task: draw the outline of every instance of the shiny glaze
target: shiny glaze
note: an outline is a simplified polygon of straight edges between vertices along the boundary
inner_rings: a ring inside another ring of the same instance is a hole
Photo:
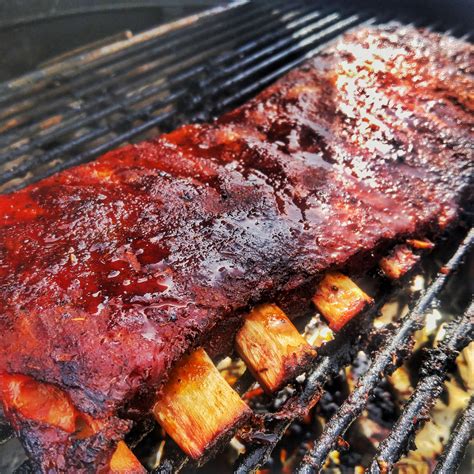
[[[186,351],[212,337],[213,326],[238,310],[306,284],[329,268],[342,266],[359,253],[369,254],[392,240],[438,232],[458,215],[460,195],[467,185],[473,158],[473,47],[460,41],[399,26],[359,30],[349,34],[331,49],[292,72],[245,105],[210,124],[185,126],[153,141],[125,147],[108,153],[94,162],[63,172],[18,192],[0,197],[0,371],[25,374],[61,386],[80,410],[100,418],[123,408],[128,401],[149,396],[165,381],[171,365]]]

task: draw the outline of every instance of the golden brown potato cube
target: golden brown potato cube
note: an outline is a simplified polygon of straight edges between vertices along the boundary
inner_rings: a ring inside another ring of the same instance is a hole
[[[367,305],[372,304],[373,300],[348,277],[338,272],[330,272],[325,275],[323,279],[319,284],[313,297],[314,304],[328,322],[330,328],[337,332],[354,317],[362,311]]]
[[[268,394],[281,388],[292,379],[305,370],[309,363],[315,357],[315,351],[300,334],[282,310],[273,304],[264,304],[253,309],[246,317],[243,325],[236,337],[236,349],[258,382]]]
[[[203,456],[208,450],[213,448],[221,438],[230,437],[242,422],[250,416],[251,410],[220,374],[205,351],[201,347],[180,361],[172,371],[170,377],[153,409],[154,415],[159,423],[187,455],[197,460]]]

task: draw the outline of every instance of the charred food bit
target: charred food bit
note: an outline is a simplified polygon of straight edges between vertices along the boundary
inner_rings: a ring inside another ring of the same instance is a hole
[[[429,240],[425,238],[426,239],[408,239],[407,242],[408,245],[416,249],[425,250],[430,250],[434,248],[435,244]]]
[[[380,260],[380,268],[387,277],[393,280],[398,280],[413,268],[414,265],[419,261],[420,257],[412,252],[412,250],[406,245],[398,245],[391,251],[389,255]]]
[[[170,377],[153,409],[156,419],[186,454],[197,460],[214,448],[217,444],[225,439],[229,439],[235,431],[251,414],[251,410],[220,374],[205,351],[201,348],[180,361],[172,371]]]
[[[348,277],[338,272],[332,272],[326,274],[323,279],[319,284],[313,297],[314,304],[328,322],[330,328],[337,332],[354,317],[358,314],[368,305],[372,304],[373,300]]]
[[[271,393],[281,388],[292,379],[303,372],[315,355],[315,352],[280,308],[273,304],[263,304],[253,309],[245,318],[244,323],[236,337],[236,347],[237,351],[244,361],[249,369],[265,391]]]

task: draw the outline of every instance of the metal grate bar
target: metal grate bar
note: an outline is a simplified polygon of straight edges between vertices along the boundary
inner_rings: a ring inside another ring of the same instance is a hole
[[[151,78],[147,75],[139,81],[134,81],[131,85],[121,86],[113,92],[114,98],[124,97],[108,105],[111,93],[96,97],[79,108],[72,108],[58,114],[58,104],[47,104],[47,108],[56,114],[47,118],[41,116],[44,111],[40,111],[40,120],[14,133],[13,137],[4,134],[2,142],[6,147],[7,143],[11,147],[5,155],[0,157],[0,162],[7,161],[30,151],[35,147],[41,146],[58,138],[63,134],[118,111],[123,110],[135,103],[162,92],[186,80],[196,79],[200,74],[209,70],[211,65],[220,71],[219,66],[249,49],[265,43],[280,36],[287,36],[292,34],[301,23],[296,20],[287,24],[283,32],[279,29],[271,34],[269,38],[260,38],[260,32],[268,28],[272,29],[288,19],[298,18],[299,10],[294,10],[288,14],[282,16],[278,15],[265,20],[259,16],[255,26],[259,27],[259,33],[251,32],[240,36],[240,41],[256,37],[261,39],[257,41],[253,40],[236,49],[212,59],[210,64],[199,63],[190,67],[181,66],[181,71],[174,71],[182,58],[176,56],[167,68],[160,67],[158,76]],[[25,145],[15,146],[12,140],[20,139],[23,144],[25,140],[24,135],[36,134],[35,138],[27,141]],[[234,41],[235,31],[231,30],[228,43]],[[193,57],[193,52],[186,51],[186,59]],[[53,118],[52,127],[47,127],[49,121]],[[59,120],[60,124],[55,127],[53,123]],[[289,8],[279,10],[280,15]],[[237,62],[234,66],[241,67],[241,63]],[[213,53],[208,48],[206,54]],[[209,74],[213,79],[217,75]],[[162,83],[156,84],[160,78]],[[313,14],[320,15],[318,11]],[[306,25],[307,20],[301,24]],[[230,48],[230,44],[224,45]],[[105,107],[99,107],[102,103]],[[15,120],[20,120],[16,116]],[[187,64],[184,60],[183,64]],[[172,75],[168,78],[168,74]]]
[[[117,61],[118,58],[134,54],[155,43],[170,40],[176,37],[181,37],[183,33],[189,34],[207,24],[211,25],[216,22],[220,14],[225,14],[225,18],[233,18],[235,11],[244,10],[253,5],[246,0],[236,0],[224,6],[221,6],[162,25],[136,35],[130,39],[109,45],[94,51],[81,54],[56,64],[31,72],[7,82],[0,84],[0,102],[10,101],[17,101],[21,97],[33,95],[53,81],[59,78],[75,77],[78,72],[80,76],[88,74],[90,70],[102,65]]]
[[[474,429],[474,397],[472,397],[467,408],[453,429],[450,437],[444,451],[437,464],[433,474],[438,474],[455,473],[460,465],[469,442],[473,435]]]
[[[446,273],[440,273],[426,290],[406,317],[404,317],[399,326],[387,338],[366,372],[355,389],[341,406],[335,416],[331,418],[325,426],[322,434],[312,449],[308,450],[296,472],[300,474],[308,474],[316,472],[321,469],[327,456],[337,442],[357,416],[359,416],[366,405],[371,394],[384,375],[395,368],[396,358],[400,361],[410,355],[407,346],[413,333],[422,326],[425,312],[443,288],[450,274],[459,267],[464,257],[474,244],[474,230],[472,228],[461,245],[446,265]]]
[[[144,51],[140,57],[136,56],[114,63],[114,67],[106,70],[99,69],[92,74],[86,75],[86,85],[73,81],[68,81],[65,85],[66,90],[52,89],[54,93],[59,92],[59,97],[52,101],[47,90],[35,97],[38,101],[29,101],[27,111],[15,111],[16,115],[10,119],[6,118],[0,124],[0,128],[4,133],[1,141],[4,146],[9,145],[15,146],[15,141],[20,141],[30,134],[40,133],[56,124],[85,114],[92,108],[102,105],[108,105],[116,99],[116,95],[128,93],[132,90],[155,83],[160,78],[165,79],[176,74],[191,62],[202,62],[203,55],[208,56],[231,48],[237,38],[245,38],[249,31],[255,36],[255,31],[265,27],[266,23],[273,21],[277,22],[282,21],[280,10],[273,10],[260,13],[249,11],[239,21],[226,26],[220,23],[198,33],[204,38],[191,38],[183,34],[186,39],[176,46],[159,43],[156,47]],[[213,30],[218,27],[220,32],[212,36]],[[115,85],[119,87],[116,91],[110,88]]]
[[[0,124],[0,131],[15,129],[33,119],[42,117],[46,112],[56,110],[61,106],[65,106],[98,92],[102,94],[115,84],[122,85],[133,80],[136,85],[137,78],[144,77],[149,81],[149,77],[153,71],[165,76],[163,68],[182,63],[186,60],[198,61],[204,50],[207,57],[214,52],[222,51],[234,41],[236,36],[248,30],[265,24],[264,20],[267,14],[271,17],[278,14],[279,10],[270,10],[268,7],[261,12],[249,10],[240,15],[230,28],[227,22],[215,22],[207,28],[199,28],[194,35],[182,33],[176,40],[168,43],[164,41],[150,47],[139,53],[114,61],[110,67],[96,69],[93,74],[80,75],[67,81],[62,78],[58,79],[63,82],[63,87],[56,88],[49,92],[45,91],[40,95],[35,95],[35,99],[40,99],[41,106],[35,101],[28,100],[23,111],[18,103],[0,112],[0,116],[3,120]],[[17,134],[10,133],[3,138],[15,138]],[[103,96],[95,100],[106,100]],[[21,112],[21,115],[11,116]],[[56,100],[50,100],[57,96]],[[265,8],[261,5],[259,9]]]
[[[288,50],[286,50],[286,54],[281,54],[273,56],[267,61],[260,63],[250,70],[241,74],[239,78],[246,78],[250,76],[255,75],[270,65],[280,60],[291,53],[303,50],[310,45],[318,44],[318,46],[306,52],[302,57],[287,63],[277,70],[261,78],[251,82],[249,86],[241,89],[233,95],[222,100],[217,103],[217,109],[224,109],[242,100],[271,82],[303,61],[313,56],[321,51],[321,42],[327,43],[332,38],[348,30],[356,25],[367,25],[376,21],[368,15],[361,15],[355,14],[332,25],[323,31],[304,39]],[[234,86],[235,79],[227,82],[227,87]]]
[[[275,57],[274,61],[278,61],[282,57],[274,56],[276,51],[282,50],[280,54],[288,54],[287,46],[294,48],[298,45],[292,45],[300,38],[304,38],[309,33],[333,22],[340,18],[340,14],[335,12],[328,15],[312,24],[306,25],[289,36],[271,44],[271,45],[258,51],[251,55],[247,55],[239,64],[234,64],[230,67],[222,69],[221,74],[217,75],[216,78],[224,76],[228,76],[232,73],[240,71],[242,67],[248,66],[250,64],[254,63],[259,59],[266,56],[270,56]],[[258,71],[262,64],[260,61],[256,66],[249,68],[243,73],[237,74],[223,83],[223,87],[231,87],[236,83]],[[321,15],[314,15],[313,18],[316,18]],[[203,84],[207,85],[205,80]]]
[[[330,39],[344,32],[349,31],[352,27],[356,26],[368,25],[375,22],[375,18],[363,16],[353,15],[345,19],[328,28],[323,34],[318,35],[318,46],[308,51],[301,57],[293,61],[285,63],[286,64],[273,72],[264,76],[260,79],[255,80],[249,86],[240,89],[234,94],[219,101],[216,107],[218,110],[225,109],[243,100],[269,84],[282,75],[300,64],[305,60],[311,58],[322,50]],[[270,64],[274,60],[270,59],[266,64]],[[258,69],[264,69],[263,65]]]
[[[240,67],[272,52],[272,46],[258,50],[254,55],[248,55],[247,53],[261,45],[268,44],[274,45],[274,41],[281,37],[286,38],[288,34],[293,35],[289,38],[285,39],[279,41],[280,45],[287,45],[290,39],[300,35],[302,33],[297,28],[311,25],[311,21],[324,15],[320,10],[314,10],[314,5],[301,11],[302,15],[294,15],[295,19],[286,25],[284,30],[280,31],[271,31],[267,34],[261,35],[261,31],[256,35],[257,39],[238,48],[234,53],[242,55],[246,54],[243,61],[240,63]],[[201,83],[203,87],[207,86],[222,76],[230,74],[240,68],[236,63],[231,66],[222,68],[213,76],[204,79]]]
[[[421,368],[422,377],[409,400],[405,406],[402,414],[392,429],[388,437],[380,444],[378,451],[367,472],[378,474],[391,470],[394,463],[406,452],[411,438],[425,420],[429,419],[429,412],[442,392],[444,382],[447,377],[450,366],[463,348],[472,340],[474,328],[472,319],[474,315],[474,303],[472,303],[464,315],[450,322],[446,329],[446,335],[438,347],[429,350],[428,355]]]
[[[11,148],[5,156],[0,159],[4,161],[27,152],[34,146],[42,145],[54,139],[74,127],[78,120],[85,124],[90,123],[94,120],[94,114],[100,112],[102,117],[118,110],[123,110],[130,105],[174,86],[178,82],[182,82],[182,76],[189,80],[197,77],[208,69],[209,65],[199,63],[195,66],[188,68],[180,67],[185,72],[175,71],[178,58],[175,57],[168,68],[160,68],[158,76],[152,78],[145,76],[141,81],[134,81],[131,85],[123,86],[113,91],[113,98],[119,101],[111,101],[111,93],[98,97],[93,97],[91,101],[86,103],[78,109],[74,108],[58,114],[55,105],[51,110],[57,114],[46,118],[42,117],[40,122],[36,122],[21,130],[21,136],[37,133],[37,137],[18,147],[10,143]],[[233,56],[236,57],[239,53],[238,49],[232,53],[218,57],[212,61],[212,65],[218,66]],[[49,130],[48,121],[54,118],[51,132],[45,134],[45,128]],[[282,20],[279,16],[273,20],[276,24]],[[60,126],[54,126],[55,121],[61,121]],[[206,54],[213,53],[208,48]],[[14,139],[19,138],[16,131]],[[233,33],[229,39],[232,41]],[[242,35],[241,39],[248,36]],[[99,107],[103,103],[105,107]],[[170,74],[171,78],[166,77]]]
[[[175,114],[176,110],[172,109],[143,122],[141,125],[121,133],[104,143],[75,155],[71,158],[57,164],[40,173],[36,173],[34,177],[24,180],[21,185],[11,187],[10,191],[30,182],[35,181],[56,172],[79,163],[84,162],[164,122]],[[296,61],[287,63],[283,70],[290,69],[320,49],[313,49],[308,51],[308,47],[315,45],[310,41],[314,41],[320,44],[350,27],[360,23],[364,19],[356,15],[352,15],[321,30],[305,39],[305,43],[300,43],[270,58],[259,67],[253,69],[253,73],[270,66],[277,61],[298,52],[303,55]],[[82,144],[89,142],[114,131],[109,125],[105,125],[83,135],[78,138],[41,155],[28,157],[22,162],[6,171],[0,178],[0,183],[5,183],[28,172],[39,165],[52,161]],[[127,116],[126,121],[139,119],[146,113],[150,113],[158,108],[170,105],[178,97],[182,96],[186,91],[175,92],[176,96],[152,104]],[[284,72],[281,68],[276,71],[251,84],[250,88],[254,91],[256,84],[262,87],[273,80]],[[224,83],[210,90],[204,90],[201,96],[197,96],[199,101],[204,101],[208,94],[216,94],[227,89],[228,85]],[[249,87],[242,87],[237,95],[230,97],[229,103],[239,99],[242,93],[248,91]],[[226,107],[227,103],[218,102],[217,107],[213,112],[222,112]],[[252,75],[242,74],[239,80],[243,81]],[[192,112],[189,117],[196,116]]]

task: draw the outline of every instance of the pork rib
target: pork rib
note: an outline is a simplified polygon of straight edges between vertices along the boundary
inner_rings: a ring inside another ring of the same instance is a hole
[[[98,160],[58,174],[12,194],[0,196],[0,372],[25,374],[63,389],[80,411],[100,419],[113,418],[116,436],[107,435],[108,441],[120,438],[129,424],[119,421],[139,412],[147,413],[156,392],[165,381],[171,366],[187,351],[223,334],[232,336],[239,325],[239,315],[250,306],[316,282],[326,269],[370,263],[370,258],[389,245],[409,237],[434,236],[457,218],[469,181],[473,160],[474,47],[465,42],[420,30],[395,25],[356,30],[237,109],[210,124],[185,126],[158,139],[109,152]],[[77,449],[78,440],[61,453],[64,464],[80,469],[98,465],[113,448],[113,442],[101,442],[92,449]],[[46,449],[41,430],[15,417],[15,427],[25,435],[27,448],[44,469],[55,464],[56,450]]]

